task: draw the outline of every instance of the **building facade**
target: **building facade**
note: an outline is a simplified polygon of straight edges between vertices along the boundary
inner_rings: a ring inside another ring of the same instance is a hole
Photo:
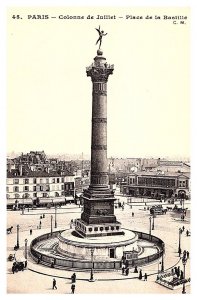
[[[65,203],[65,194],[70,195],[74,190],[74,176],[67,176],[64,172],[61,176],[59,173],[50,171],[41,171],[23,170],[22,165],[20,170],[12,170],[7,173],[7,184],[6,189],[7,207],[13,207],[13,205],[21,206],[24,205],[30,205],[44,206],[57,204],[61,204]]]
[[[168,172],[164,173],[156,172],[140,172],[136,173],[130,174],[127,177],[127,183],[121,186],[121,192],[128,195],[135,197],[146,197],[158,199],[173,198],[186,198],[186,199],[190,197],[190,177],[189,173],[176,173]]]

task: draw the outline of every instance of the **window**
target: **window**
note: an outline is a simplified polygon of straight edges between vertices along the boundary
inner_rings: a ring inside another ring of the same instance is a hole
[[[20,198],[20,195],[19,194],[15,194],[15,198]]]
[[[41,183],[43,183],[43,179],[41,177],[40,182]]]
[[[59,177],[58,179],[57,177],[57,183],[61,182],[60,181]]]
[[[29,191],[29,186],[24,186],[24,191]]]
[[[9,187],[6,187],[6,192],[9,192]]]
[[[33,180],[34,185],[35,184],[37,183],[37,179],[35,177]]]
[[[96,227],[95,226],[94,231],[98,231],[98,227]]]
[[[50,191],[50,189],[49,185],[46,185],[46,191]]]
[[[109,227],[105,227],[105,230],[108,231],[109,229]]]
[[[61,189],[64,190],[64,185],[61,185]]]
[[[36,186],[33,186],[33,191],[36,191]]]
[[[46,178],[46,182],[48,185],[49,181],[49,178]]]
[[[43,191],[43,186],[40,186],[40,191]]]
[[[24,184],[29,184],[29,179],[24,179]]]
[[[33,197],[37,197],[37,193],[33,193]]]
[[[64,178],[62,176],[61,181],[63,184],[64,182]]]
[[[65,191],[61,192],[61,195],[64,196],[64,192]]]
[[[100,227],[100,231],[103,231],[104,228],[102,227]]]
[[[10,197],[10,195],[8,194],[6,194],[6,198],[9,199]]]
[[[119,226],[116,226],[116,230],[119,230]]]
[[[19,184],[19,179],[14,179],[13,182],[15,184]]]
[[[52,183],[55,183],[55,178],[53,178],[52,181]]]
[[[19,187],[18,186],[14,186],[14,192],[19,192]]]

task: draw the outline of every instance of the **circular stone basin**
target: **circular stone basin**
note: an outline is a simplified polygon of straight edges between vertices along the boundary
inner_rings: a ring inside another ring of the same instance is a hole
[[[66,256],[72,257],[85,260],[91,260],[92,254],[92,250],[94,254],[94,260],[98,261],[100,260],[121,259],[124,251],[134,251],[132,250],[138,251],[138,244],[137,246],[138,235],[130,230],[126,229],[122,229],[124,235],[103,236],[95,237],[89,237],[83,238],[77,235],[77,234],[73,229],[63,231],[58,237],[59,243],[57,249],[58,252]]]

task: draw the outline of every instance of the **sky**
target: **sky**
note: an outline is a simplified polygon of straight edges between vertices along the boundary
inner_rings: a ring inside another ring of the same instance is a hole
[[[98,37],[96,29],[100,25],[103,30],[108,33],[103,39],[102,49],[108,63],[114,64],[114,74],[109,76],[108,85],[108,157],[176,157],[181,158],[190,157],[190,42],[189,38],[190,30],[190,13],[189,8],[153,8],[149,7],[117,8],[78,8],[53,7],[49,8],[28,8],[12,8],[8,11],[7,42],[7,89],[8,93],[7,108],[7,152],[28,152],[32,150],[44,150],[46,154],[61,153],[79,153],[90,154],[91,144],[91,120],[92,88],[91,79],[86,76],[86,67],[92,63],[98,48],[95,44]],[[177,24],[173,24],[173,19],[163,20],[163,15],[171,16],[186,16],[185,24],[180,24],[180,20],[176,20]],[[62,19],[58,16],[84,16],[84,19]],[[49,19],[32,19],[33,15],[49,15]],[[96,19],[98,15],[108,15],[117,17],[110,19]],[[126,16],[142,16],[144,19],[134,19]],[[12,15],[20,15],[21,19],[13,19]],[[86,19],[89,14],[95,19]],[[147,15],[154,19],[145,19]]]

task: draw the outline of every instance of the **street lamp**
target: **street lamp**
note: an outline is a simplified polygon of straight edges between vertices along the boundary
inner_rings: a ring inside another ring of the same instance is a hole
[[[28,240],[26,238],[25,240],[25,259],[27,259],[27,244]]]
[[[179,228],[179,242],[178,251],[180,257],[181,251],[181,238],[182,230],[183,229]]]
[[[93,272],[93,260],[94,256],[93,258],[94,250],[94,248],[92,248],[90,249],[91,253],[91,257],[92,267],[90,273],[90,280],[88,281],[93,282],[94,281]]]
[[[57,206],[55,204],[55,226],[53,227],[57,228]]]
[[[149,239],[151,239],[151,221],[152,217],[149,217],[150,224],[149,229]]]
[[[183,280],[183,287],[182,294],[185,294],[186,293],[185,286],[185,269],[187,261],[187,258],[183,258],[182,261],[184,269],[183,276],[184,277]]]
[[[162,255],[161,268],[161,272],[164,272],[164,257],[165,249],[165,245],[166,244],[162,243]]]
[[[51,214],[51,235],[52,237],[53,230],[53,226],[52,222],[53,220],[53,216]]]
[[[19,230],[20,226],[18,224],[17,226],[17,248],[19,248]]]
[[[154,230],[154,225],[155,213],[153,212],[152,220],[153,218],[152,226],[152,230]]]

